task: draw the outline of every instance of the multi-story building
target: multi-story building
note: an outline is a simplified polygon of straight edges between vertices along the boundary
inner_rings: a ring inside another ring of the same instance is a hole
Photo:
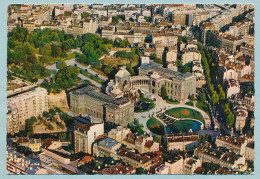
[[[159,143],[153,141],[153,137],[151,136],[136,136],[136,135],[132,133],[128,133],[124,139],[122,143],[123,144],[127,146],[127,148],[135,149],[138,150],[139,153],[145,153],[150,152],[159,151]]]
[[[237,105],[234,109],[235,113],[235,127],[238,131],[239,129],[241,132],[244,127],[246,123],[246,120],[248,116],[248,111],[246,106],[240,105],[238,107]]]
[[[175,157],[170,160],[166,161],[165,164],[165,165],[169,166],[169,174],[183,174],[184,161],[182,156],[179,155]]]
[[[6,165],[7,169],[6,167],[7,174],[28,174],[32,175],[37,174],[49,174],[47,173],[42,173],[42,169],[43,169],[39,161],[34,160],[28,157],[24,156],[25,155],[20,153],[16,151],[15,150],[15,149],[8,146],[7,147],[6,155],[7,153],[6,161],[7,159]]]
[[[106,138],[102,140],[97,142],[98,143],[94,143],[93,148],[93,154],[94,156],[103,157],[113,157],[114,159],[118,159],[117,152],[118,150],[121,146],[121,144],[117,141],[111,138]]]
[[[210,44],[210,45],[218,48],[231,49],[234,51],[236,50],[237,46],[243,42],[243,38],[240,36],[231,36],[230,34],[222,33],[217,32],[219,31],[212,30],[214,31],[210,31],[209,33],[208,40],[209,38],[208,44]]]
[[[245,148],[248,142],[247,141],[245,138],[246,137],[232,137],[224,136],[220,136],[216,138],[216,142],[215,142],[217,147],[224,147],[231,150],[236,153],[242,155],[245,153]]]
[[[75,153],[82,152],[92,154],[92,145],[94,141],[95,141],[97,137],[104,134],[104,123],[99,123],[101,124],[80,124],[75,126],[74,129]]]
[[[37,138],[33,139],[29,139],[29,141],[28,145],[29,149],[33,152],[37,152],[41,151],[41,139],[35,139]]]
[[[245,166],[245,157],[240,155],[233,152],[225,152],[221,150],[215,149],[208,145],[210,144],[205,144],[205,145],[197,147],[194,151],[194,155],[196,155],[203,160],[201,161],[204,162],[212,162],[216,164],[218,164],[222,167],[225,167],[229,169],[239,169],[239,170]]]
[[[183,173],[186,174],[194,174],[194,173],[197,168],[202,166],[202,160],[200,158],[196,157],[189,157],[185,159],[184,162]]]
[[[199,144],[199,137],[197,132],[193,133],[189,133],[175,134],[166,134],[164,138],[166,143],[165,143],[167,147],[167,151],[184,151],[192,149],[198,146]]]
[[[210,33],[211,30],[215,30],[213,29],[215,28],[213,23],[208,22],[203,24],[202,25],[200,28],[200,34],[199,38],[200,40],[204,45],[209,43]]]
[[[119,142],[120,143],[122,143],[125,138],[129,132],[130,134],[131,132],[132,131],[128,128],[125,128],[121,126],[116,127],[118,128],[112,129],[112,130],[108,132],[108,137],[109,137]]]
[[[12,104],[8,104],[7,108],[8,110],[7,114],[7,118],[6,127],[7,133],[11,133],[12,135],[19,132],[19,125],[18,110],[16,106],[17,105]]]
[[[254,158],[255,153],[254,146],[254,141],[252,140],[250,140],[247,144],[245,148],[245,158],[248,160],[254,161],[254,160],[255,156]]]
[[[123,148],[119,150],[118,155],[121,160],[135,168],[139,168],[141,167],[151,172],[152,172],[156,169],[155,168],[161,165],[163,161],[162,160],[161,152],[159,151],[151,153],[137,154],[136,153],[125,148]]]
[[[96,117],[102,119],[107,122],[110,122],[124,126],[126,126],[134,121],[134,104],[130,99],[122,98],[115,98],[106,94],[101,93],[96,90],[98,89],[90,86],[88,86],[83,88],[75,90],[71,92],[70,93],[70,110],[76,114],[88,114]]]
[[[201,63],[201,55],[199,51],[195,49],[189,48],[189,50],[187,49],[183,50],[182,53],[181,61],[183,65],[188,64],[186,63],[197,62]]]
[[[113,33],[115,32],[115,28],[108,26],[106,26],[102,28],[101,34],[102,38],[106,38],[111,39],[113,38]]]
[[[155,63],[150,63],[150,64],[139,67],[139,75],[142,76],[149,76],[150,79],[149,84],[149,91],[154,94],[161,95],[161,91],[162,85],[165,85],[168,98],[170,99],[174,99],[179,101],[183,101],[188,99],[189,96],[196,93],[196,76],[190,73],[189,72],[184,74],[164,68],[160,65]]]
[[[167,50],[166,54],[166,58],[167,68],[173,70],[173,71],[177,71],[177,47],[175,46],[171,47],[170,46]]]
[[[98,28],[97,20],[95,19],[85,19],[83,22],[83,34],[88,33],[96,33],[96,32]]]
[[[32,116],[39,117],[37,116],[42,116],[43,111],[48,111],[47,90],[43,88],[39,87],[36,86],[28,89],[26,87],[16,87],[14,86],[9,88],[12,90],[11,88],[19,88],[22,90],[15,90],[21,92],[17,93],[9,92],[13,95],[9,95],[7,99],[7,104],[13,107],[8,109],[14,110],[14,112],[10,111],[7,113],[9,113],[8,117],[8,121],[15,121],[12,123],[8,122],[9,128],[9,129],[13,127],[12,132],[17,130],[13,130],[17,128],[17,118],[19,122],[18,126],[20,131],[25,129],[25,120],[31,118]],[[23,90],[23,88],[24,88],[27,90]]]
[[[70,34],[74,35],[75,36],[84,34],[83,33],[83,24],[81,23],[74,23],[74,24],[67,27],[67,33]]]
[[[48,173],[55,174],[84,174],[84,172],[83,172],[79,169],[76,167],[78,166],[80,161],[79,158],[81,156],[74,155],[70,155],[66,153],[63,153],[59,151],[48,149],[43,148],[42,151],[44,151],[40,154],[39,155],[39,159],[41,163],[43,168],[44,168],[48,171],[47,175]]]
[[[226,93],[227,97],[228,98],[239,93],[240,91],[240,86],[237,80],[230,79],[226,81],[226,87],[227,85],[226,89]]]
[[[152,35],[152,43],[156,44],[160,44],[164,46],[173,46],[177,44],[178,40],[177,36],[172,33],[155,33],[153,34]]]
[[[186,14],[182,13],[173,13],[172,16],[172,20],[174,24],[179,24],[183,26],[187,25],[186,24]]]

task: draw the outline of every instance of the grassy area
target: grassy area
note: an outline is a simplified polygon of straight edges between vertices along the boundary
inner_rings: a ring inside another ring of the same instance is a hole
[[[91,67],[92,70],[100,74],[105,77],[107,77],[107,74],[106,74],[102,71],[93,67]]]
[[[69,53],[71,54],[67,54],[67,56],[63,59],[65,60],[69,60],[75,58],[75,56],[78,54],[74,53]]]
[[[153,117],[151,118],[147,121],[147,124],[146,124],[149,130],[154,133],[158,135],[164,135],[165,131],[164,133],[164,127],[162,123],[155,118]]]
[[[170,115],[176,118],[187,119],[185,118],[196,119],[200,121],[205,125],[205,122],[203,117],[200,112],[197,111],[193,109],[183,107],[179,107],[177,108],[173,108],[165,111],[165,114]]]
[[[165,101],[170,104],[179,104],[180,102],[176,100],[168,99],[165,100]]]
[[[86,71],[81,69],[80,72],[81,74],[93,80],[98,83],[103,84],[105,81],[93,75]]]
[[[196,106],[198,108],[206,112],[210,118],[210,113],[208,105],[204,102],[197,101]]]
[[[192,101],[189,101],[185,103],[186,105],[190,106],[194,106]]]

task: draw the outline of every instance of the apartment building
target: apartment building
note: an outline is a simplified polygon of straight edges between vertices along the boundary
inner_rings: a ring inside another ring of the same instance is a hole
[[[20,90],[21,92],[8,96],[7,100],[7,104],[11,107],[8,113],[9,128],[14,128],[10,131],[14,131],[16,130],[12,130],[17,128],[17,117],[19,122],[18,124],[19,130],[19,131],[25,129],[25,120],[31,118],[32,116],[39,117],[37,116],[42,116],[43,111],[48,111],[48,103],[47,96],[48,94],[46,89],[39,87],[36,86],[26,90]],[[9,121],[13,121],[12,123]]]
[[[97,137],[104,134],[104,123],[99,123],[101,124],[80,124],[75,126],[74,129],[74,133],[75,149],[75,153],[82,152],[92,154],[92,145],[94,141],[95,141]]]

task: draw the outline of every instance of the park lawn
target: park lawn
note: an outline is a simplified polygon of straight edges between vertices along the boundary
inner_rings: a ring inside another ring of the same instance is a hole
[[[200,121],[205,125],[205,122],[203,117],[200,112],[197,111],[193,109],[182,107],[176,107],[178,108],[173,108],[165,111],[165,114],[172,116],[176,118],[185,119],[196,119]]]
[[[209,118],[211,116],[210,113],[208,105],[204,102],[197,101],[196,106],[198,108],[204,111],[208,114]]]
[[[189,102],[184,103],[189,106],[193,106],[193,102],[191,101],[187,101]]]
[[[69,60],[75,58],[76,54],[77,53],[69,53],[71,54],[67,54],[67,56],[63,59],[65,60]]]
[[[162,123],[155,118],[153,117],[151,118],[147,121],[147,124],[146,124],[149,130],[154,133],[158,135],[164,135],[165,131],[164,133],[164,127]]]
[[[106,74],[102,71],[93,67],[91,67],[92,70],[100,74],[105,77],[108,77],[107,74]]]
[[[180,102],[176,100],[168,99],[165,100],[165,101],[170,104],[179,104]]]

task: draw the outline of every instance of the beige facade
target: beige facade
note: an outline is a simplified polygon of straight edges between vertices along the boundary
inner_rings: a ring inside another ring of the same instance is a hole
[[[194,49],[189,49],[191,50],[184,50],[182,55],[181,60],[182,64],[185,65],[185,64],[193,62],[197,62],[201,63],[201,55],[199,51]]]
[[[13,109],[17,110],[17,116],[13,115],[14,118],[18,117],[19,123],[19,130],[24,130],[25,128],[25,120],[30,118],[33,116],[37,117],[42,115],[43,111],[48,111],[48,109],[47,90],[43,88],[39,87],[33,87],[33,88],[15,95],[11,96],[8,97],[7,101],[8,105],[15,105],[17,109],[13,108]],[[12,124],[17,126],[17,123]]]
[[[246,138],[240,137],[235,138],[237,137],[235,137],[221,136],[216,138],[216,142],[215,142],[217,147],[224,147],[231,150],[236,153],[242,155],[245,153],[245,148],[247,144],[247,140],[244,139]]]
[[[93,125],[87,124],[83,124],[77,125],[74,127],[75,149],[75,153],[81,152],[85,152],[91,154],[92,154],[92,145],[94,141],[95,141],[97,137],[104,134],[104,123],[99,123],[101,124],[91,124]]]
[[[178,37],[176,36],[172,33],[156,33],[152,34],[152,43],[156,44],[160,44],[164,46],[172,46],[176,45],[178,41]]]
[[[145,76],[150,75],[149,91],[154,94],[161,95],[161,89],[163,85],[165,85],[168,98],[171,99],[181,101],[187,100],[189,96],[196,93],[196,76],[190,73],[181,74],[181,73],[161,67],[159,64],[154,63],[150,63],[150,64],[142,66],[139,69],[139,75],[141,76]]]
[[[183,174],[194,174],[194,172],[197,168],[202,166],[202,160],[199,158],[186,158],[184,161]]]
[[[201,158],[202,160],[202,162],[212,162],[216,164],[218,164],[222,167],[225,167],[229,169],[241,169],[239,168],[245,165],[245,157],[234,153],[227,152],[223,152],[219,150],[213,149],[211,146],[209,147],[205,145],[206,146],[200,146],[194,150],[194,154]]]
[[[93,154],[94,156],[103,157],[113,157],[114,159],[118,159],[117,152],[117,151],[121,146],[121,144],[117,141],[111,138],[106,138],[98,142],[93,145]]]
[[[131,132],[132,131],[128,128],[125,128],[121,126],[116,127],[118,128],[112,129],[112,130],[108,132],[108,137],[109,137],[119,142],[120,143],[122,143],[124,138],[128,135],[127,134]]]
[[[7,120],[6,127],[7,133],[11,133],[12,135],[19,132],[19,125],[18,110],[16,106],[17,105],[12,104],[8,104],[7,109],[8,109],[7,116]]]
[[[124,98],[115,98],[105,94],[98,92],[97,89],[89,86],[84,88],[76,90],[70,93],[70,107],[71,111],[75,114],[88,114],[96,117],[102,119],[107,122],[110,122],[124,126],[128,126],[126,125],[134,121],[134,104],[131,100]]]
[[[166,143],[167,147],[167,151],[184,151],[192,149],[198,146],[199,144],[199,138],[198,133],[188,133],[184,134],[171,134],[165,135]]]
[[[36,152],[42,151],[41,150],[41,139],[29,139],[29,142],[28,147],[29,147],[31,151]]]

